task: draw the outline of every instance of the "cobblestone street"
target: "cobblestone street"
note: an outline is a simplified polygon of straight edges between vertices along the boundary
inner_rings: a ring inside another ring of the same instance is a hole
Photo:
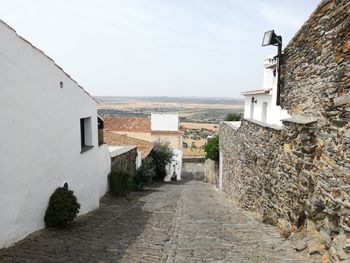
[[[202,172],[196,172],[197,165],[192,165],[185,174],[182,182],[157,185],[142,192],[131,193],[129,200],[122,198],[116,199],[107,197],[103,199],[101,208],[87,215],[81,217],[66,230],[44,230],[34,234],[12,247],[0,251],[0,262],[141,262],[270,262],[308,262],[293,251],[288,241],[282,241],[274,227],[267,226],[258,222],[251,213],[239,209],[222,193],[213,189],[213,187],[202,182]]]

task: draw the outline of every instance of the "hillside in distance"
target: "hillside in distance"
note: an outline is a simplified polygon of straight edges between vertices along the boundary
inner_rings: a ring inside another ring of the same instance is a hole
[[[200,122],[217,123],[225,118],[226,114],[235,112],[242,113],[244,104],[243,99],[223,98],[191,97],[127,97],[105,96],[97,96],[96,98],[99,102],[98,108],[100,115],[105,116],[115,115],[122,116],[145,116],[155,112],[178,112],[182,122]]]
[[[230,98],[216,97],[168,97],[164,96],[150,97],[141,97],[116,96],[94,96],[100,103],[114,102],[118,103],[134,101],[141,101],[139,102],[146,101],[154,102],[173,103],[182,103],[205,104],[233,104],[237,103],[238,104],[243,103],[243,99]]]

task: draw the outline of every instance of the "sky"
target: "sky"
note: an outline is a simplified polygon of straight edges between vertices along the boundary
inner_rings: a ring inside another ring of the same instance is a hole
[[[239,98],[242,91],[262,88],[263,69],[262,64],[264,56],[277,54],[277,47],[260,47],[264,31],[273,30],[283,37],[283,47],[287,44],[317,6],[320,0],[131,0],[0,0],[0,18],[14,28],[21,35],[48,55],[92,95],[107,96],[191,96]]]

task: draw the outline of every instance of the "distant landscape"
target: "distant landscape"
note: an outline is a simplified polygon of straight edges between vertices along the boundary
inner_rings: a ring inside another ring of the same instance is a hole
[[[111,116],[115,115],[124,116],[146,116],[153,112],[178,112],[180,117],[181,122],[219,123],[221,121],[231,112],[243,113],[243,99],[221,98],[189,97],[109,97],[95,97],[99,102],[98,111],[101,116]]]
[[[239,99],[213,98],[191,97],[94,97],[99,101],[98,110],[99,115],[103,116],[148,116],[152,113],[157,112],[175,112],[179,113],[182,130],[184,130],[183,138],[184,140],[184,157],[200,157],[204,156],[203,145],[206,143],[207,137],[218,133],[219,125],[220,121],[224,120],[229,113],[243,113],[243,100]]]

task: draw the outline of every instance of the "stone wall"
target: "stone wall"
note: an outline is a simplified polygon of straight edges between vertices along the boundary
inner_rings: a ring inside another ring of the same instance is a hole
[[[204,182],[210,183],[211,184],[216,185],[218,181],[219,171],[218,162],[210,159],[206,159],[205,162],[205,167]]]
[[[131,173],[131,177],[133,177],[135,175],[136,171],[136,164],[137,152],[137,148],[134,148],[130,150],[124,153],[123,153],[111,158],[111,170],[118,170],[120,169],[129,171]]]
[[[296,229],[305,227],[308,234],[306,241],[310,254],[315,253],[324,254],[325,259],[329,258],[334,262],[343,261],[350,262],[350,93],[350,1],[327,0],[322,2],[284,50],[281,75],[282,81],[281,99],[282,105],[293,118],[289,121],[284,121],[282,130],[243,120],[241,127],[237,130],[224,123],[220,132],[220,146],[223,158],[223,190],[232,197],[238,200],[242,206],[259,212],[265,222],[279,225],[282,219],[290,225],[287,236]]]
[[[100,145],[104,144],[104,130],[99,128],[98,131],[98,144]]]
[[[343,0],[327,0],[322,2],[286,47],[283,53],[281,81],[282,79],[282,92],[281,101],[283,109],[287,109],[290,114],[300,114],[318,117],[323,125],[329,117],[336,117],[342,114],[336,109],[334,109],[334,100],[349,93],[350,73],[350,20],[349,16],[350,10],[349,1]]]

